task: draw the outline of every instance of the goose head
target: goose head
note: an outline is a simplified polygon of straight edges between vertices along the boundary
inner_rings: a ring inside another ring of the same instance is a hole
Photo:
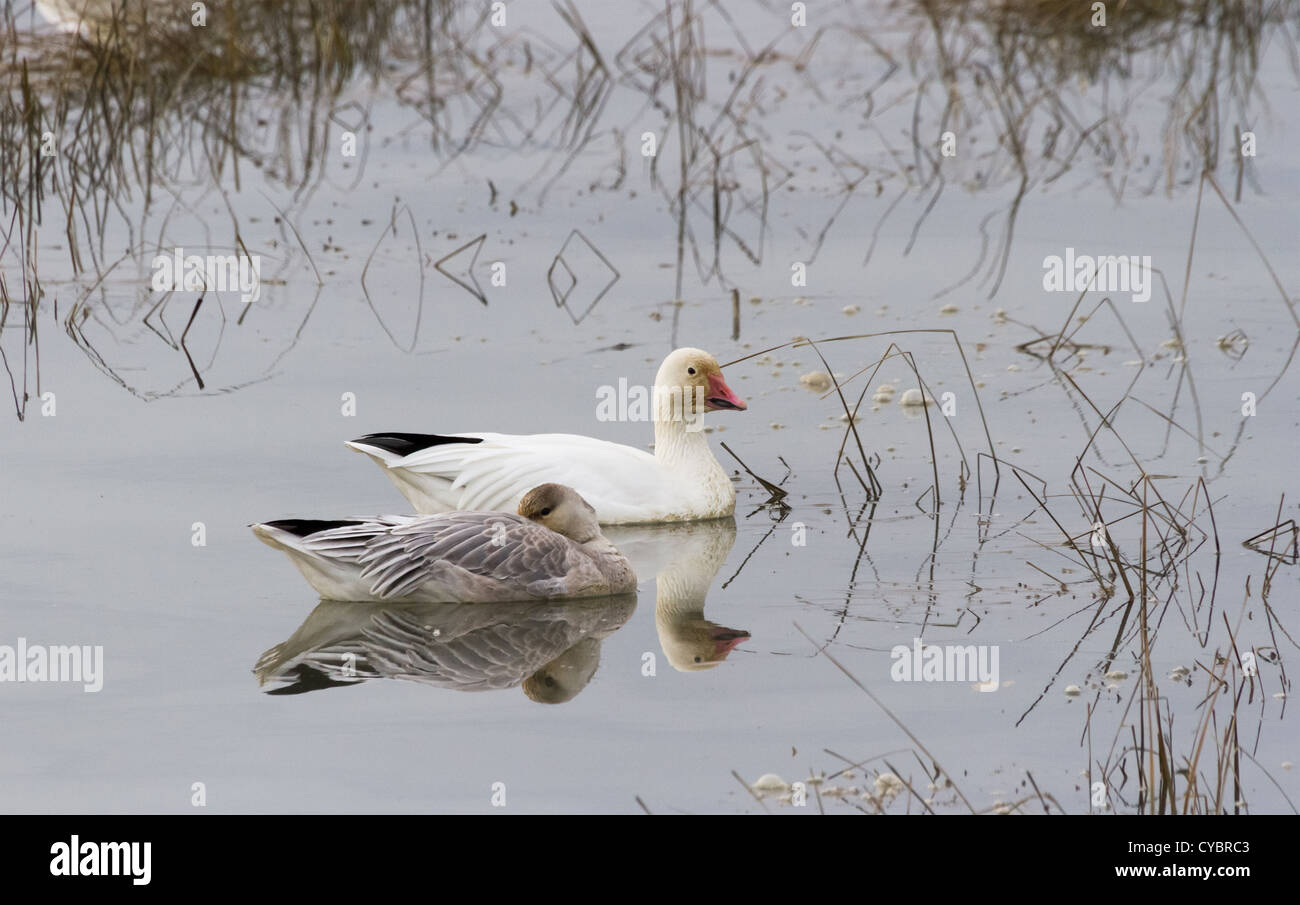
[[[751,636],[747,630],[730,628],[711,621],[698,614],[672,614],[656,610],[656,620],[661,646],[670,664],[680,672],[695,672],[714,668],[727,659],[730,653]]]
[[[564,703],[576,697],[589,683],[599,665],[602,639],[589,637],[579,641],[571,648],[527,678],[522,684],[522,690],[529,699],[538,703]]]
[[[547,483],[535,487],[523,496],[518,505],[517,511],[519,515],[545,526],[577,543],[586,543],[601,535],[595,510],[574,490],[568,486],[555,483]]]
[[[703,350],[688,347],[675,350],[663,361],[655,379],[656,413],[682,413],[688,417],[697,417],[707,411],[745,411],[748,405],[730,389],[723,377],[722,370],[715,358]]]

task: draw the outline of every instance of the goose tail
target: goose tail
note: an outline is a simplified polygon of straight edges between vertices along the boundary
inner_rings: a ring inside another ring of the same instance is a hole
[[[482,442],[481,438],[474,437],[394,432],[385,432],[369,434],[351,441],[346,441],[346,445],[356,451],[366,454],[382,465],[387,467],[412,454],[432,447],[449,444],[470,444]]]

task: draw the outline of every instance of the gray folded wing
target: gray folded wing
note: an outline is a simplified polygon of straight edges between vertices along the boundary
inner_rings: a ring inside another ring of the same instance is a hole
[[[522,603],[474,604],[362,604],[324,600],[290,638],[265,652],[254,667],[261,685],[273,684],[277,694],[302,692],[378,678],[396,678],[454,690],[477,691],[515,687],[585,639],[601,639],[625,623],[636,604],[634,594],[616,598],[595,598],[555,604]]]
[[[364,633],[369,663],[382,675],[467,691],[512,688],[562,653],[583,636],[583,626],[564,618],[567,611],[541,612],[534,610],[502,611],[499,620],[446,640],[429,630],[417,614],[387,608],[376,616]]]
[[[318,533],[308,538],[307,546],[324,557],[354,563],[361,568],[361,579],[370,583],[372,593],[383,600],[403,597],[426,585],[464,585],[465,573],[491,581],[495,597],[549,597],[573,594],[604,580],[590,559],[575,543],[543,526],[511,514],[490,512],[460,512],[421,517],[386,516]]]

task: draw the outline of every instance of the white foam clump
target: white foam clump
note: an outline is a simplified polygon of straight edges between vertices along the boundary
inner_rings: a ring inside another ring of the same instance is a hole
[[[761,776],[752,784],[751,789],[762,797],[782,795],[789,792],[791,787],[778,775],[770,773]]]
[[[899,400],[899,405],[905,407],[922,407],[934,404],[934,399],[924,395],[920,389],[916,388],[910,388],[904,392]]]
[[[891,800],[899,795],[905,788],[904,783],[893,773],[885,772],[878,775],[875,779],[873,785],[876,796],[885,801]]]
[[[800,383],[805,387],[816,392],[823,392],[831,388],[833,384],[830,375],[822,371],[813,371],[801,376]]]

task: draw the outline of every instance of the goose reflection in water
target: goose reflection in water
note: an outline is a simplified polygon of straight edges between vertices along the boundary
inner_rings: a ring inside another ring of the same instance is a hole
[[[736,524],[733,517],[708,521],[678,524],[605,527],[605,535],[628,559],[639,576],[655,575],[656,592],[655,623],[661,647],[670,664],[679,671],[686,672],[710,669],[722,663],[738,645],[751,637],[748,631],[726,627],[705,618],[704,607],[711,585],[724,564],[736,540]]]
[[[354,684],[376,678],[395,678],[463,691],[486,691],[521,686],[529,698],[540,703],[564,703],[584,690],[599,666],[602,641],[625,623],[636,606],[635,594],[614,597],[585,599],[560,605],[530,603],[416,604],[322,601],[290,638],[265,652],[253,669],[261,685],[274,685],[269,694],[291,694]]]

